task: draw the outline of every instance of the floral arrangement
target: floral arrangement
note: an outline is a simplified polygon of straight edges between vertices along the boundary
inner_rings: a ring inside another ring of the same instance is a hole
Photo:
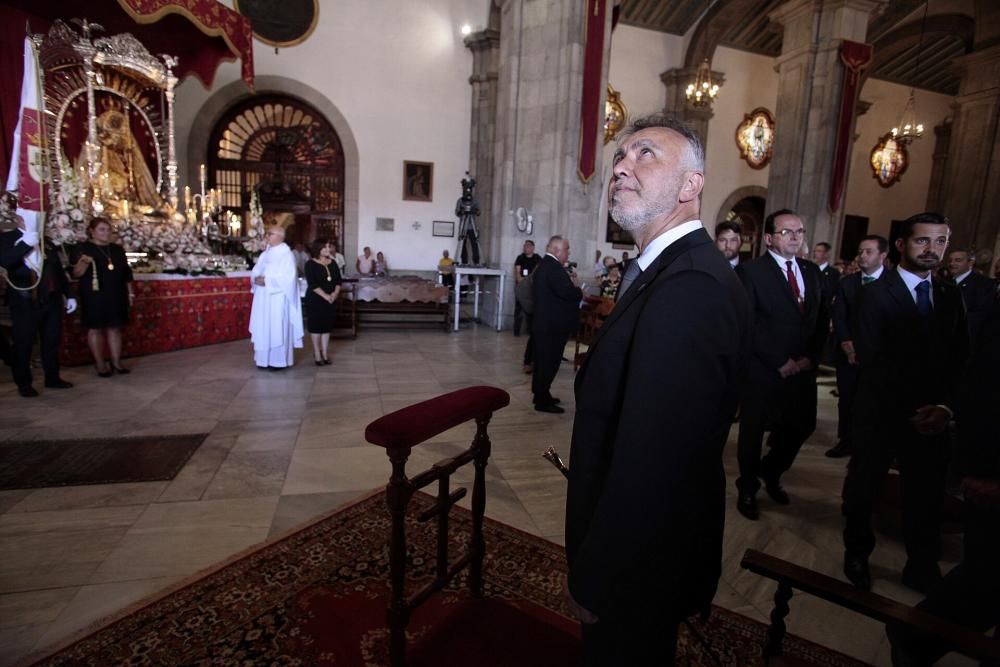
[[[260,204],[258,193],[255,189],[252,193],[249,210],[249,218],[247,235],[248,239],[242,243],[245,250],[252,254],[262,253],[266,244],[266,239],[264,235],[264,225],[262,208]]]
[[[56,246],[70,245],[86,240],[86,215],[84,209],[87,197],[87,188],[82,172],[78,173],[69,165],[69,161],[64,159],[58,188],[50,188],[50,207],[44,228],[45,236]]]

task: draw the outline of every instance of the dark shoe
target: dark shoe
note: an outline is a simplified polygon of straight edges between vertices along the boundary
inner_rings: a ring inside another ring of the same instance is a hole
[[[904,585],[911,589],[926,595],[942,578],[942,573],[937,563],[933,561],[918,561],[908,560],[902,572],[901,581]]]
[[[829,449],[825,452],[825,456],[831,458],[841,458],[849,456],[852,454],[851,446],[843,441],[841,441],[835,446]]]
[[[64,389],[71,388],[74,386],[72,383],[65,381],[58,377],[55,381],[45,381],[45,388],[58,389]]]
[[[25,397],[36,397],[40,395],[32,386],[28,385],[29,386],[22,386],[18,387],[18,392],[20,396]]]
[[[122,375],[128,374],[131,372],[129,369],[122,367],[112,366],[112,370],[116,373]]]
[[[315,363],[316,366],[323,366],[325,365],[323,361],[321,360],[316,360]]]
[[[787,505],[791,502],[788,495],[778,480],[765,480],[765,490],[769,497],[775,502],[781,505]]]
[[[328,359],[324,358],[323,363],[325,365],[332,365],[332,361]]]
[[[108,378],[112,377],[113,373],[110,369],[106,371],[100,371],[96,374],[102,378]]]
[[[560,404],[562,400],[556,397],[550,397],[549,402],[550,402],[554,404]]]
[[[535,404],[535,411],[550,413],[555,414],[561,414],[565,412],[565,410],[557,405],[553,403],[545,403],[543,404]]]
[[[845,554],[844,563],[844,573],[848,580],[856,587],[862,590],[869,591],[871,587],[871,579],[867,559]]]
[[[738,496],[737,505],[737,509],[741,515],[750,520],[755,521],[759,519],[759,511],[754,494],[744,493],[740,492]]]

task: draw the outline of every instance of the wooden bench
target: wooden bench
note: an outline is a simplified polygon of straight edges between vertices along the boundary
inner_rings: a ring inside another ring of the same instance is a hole
[[[1000,643],[964,627],[876,594],[858,589],[847,583],[750,548],[743,556],[741,567],[761,576],[774,580],[779,584],[774,599],[776,604],[770,615],[771,624],[763,651],[765,665],[792,664],[782,658],[782,642],[786,631],[785,618],[789,612],[788,603],[796,589],[881,622],[897,622],[923,633],[943,639],[959,653],[980,660],[1000,660]]]

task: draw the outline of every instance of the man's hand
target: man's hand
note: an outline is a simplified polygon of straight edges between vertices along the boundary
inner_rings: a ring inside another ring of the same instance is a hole
[[[254,279],[254,284],[261,286],[265,286],[265,280],[264,276],[256,276]]]
[[[580,605],[573,597],[568,588],[568,583],[565,579],[563,585],[565,597],[572,613],[584,624],[594,624],[598,622],[598,617],[591,612]]]
[[[855,349],[852,341],[848,340],[849,341],[842,341],[840,345],[842,350],[847,358],[848,363],[851,365],[858,365]]]
[[[784,379],[797,374],[801,371],[797,362],[789,358],[778,370],[779,375]]]
[[[917,409],[916,413],[910,420],[917,432],[924,435],[936,435],[944,432],[950,420],[950,415],[947,410],[935,405],[926,405]]]
[[[805,357],[796,360],[796,364],[798,367],[800,372],[805,372],[813,369],[813,364],[811,360]]]

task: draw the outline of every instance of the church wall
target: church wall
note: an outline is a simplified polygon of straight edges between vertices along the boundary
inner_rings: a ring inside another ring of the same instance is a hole
[[[892,220],[905,218],[924,210],[930,181],[935,140],[934,127],[952,114],[953,97],[922,90],[915,90],[917,115],[925,127],[924,136],[908,145],[910,164],[900,180],[889,188],[883,188],[873,176],[869,163],[870,152],[881,136],[898,124],[909,93],[909,87],[870,78],[865,84],[860,96],[861,100],[873,103],[869,110],[858,118],[855,133],[857,137],[853,151],[846,197],[845,214],[869,217],[869,233],[888,236]]]
[[[444,248],[454,249],[456,239],[432,237],[433,220],[455,221],[454,205],[461,193],[460,181],[468,164],[471,94],[468,82],[473,57],[463,44],[459,28],[467,22],[475,29],[486,25],[488,2],[484,0],[344,0],[321,6],[320,21],[311,36],[301,45],[279,50],[254,40],[255,74],[295,79],[320,93],[343,114],[358,145],[358,182],[346,185],[358,190],[357,220],[346,219],[344,224],[357,226],[357,245],[344,253],[352,258],[365,244],[385,253],[391,270],[433,269]],[[237,64],[224,64],[219,68],[212,91],[206,91],[199,81],[188,79],[179,87],[177,97],[177,140],[182,184],[196,185],[197,166],[205,155],[186,155],[190,128],[206,100],[216,91],[240,77]],[[434,162],[433,202],[403,201],[403,160]],[[375,231],[375,217],[394,218],[395,232]],[[420,222],[420,230],[412,229],[413,222]]]

